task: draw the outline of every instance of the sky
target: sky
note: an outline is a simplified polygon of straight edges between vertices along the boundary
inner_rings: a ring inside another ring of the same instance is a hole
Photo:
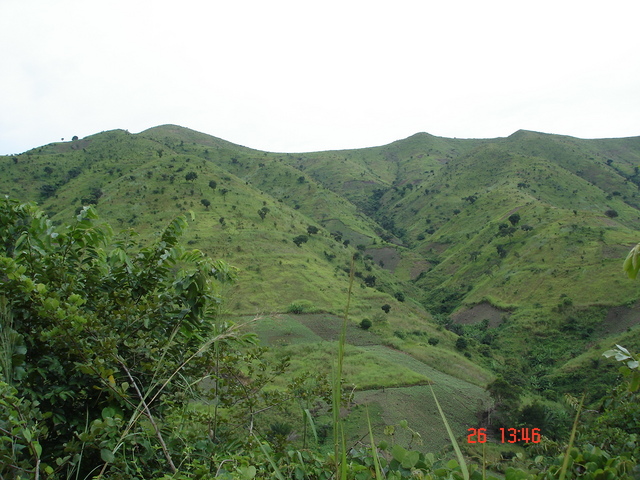
[[[116,128],[136,133],[161,124],[177,124],[256,149],[277,152],[300,152],[378,146],[422,132],[444,137],[469,138],[502,138],[522,129],[587,138],[640,137],[640,3],[636,0],[436,0],[180,0],[0,0],[0,154],[13,154],[76,135],[81,137]]]

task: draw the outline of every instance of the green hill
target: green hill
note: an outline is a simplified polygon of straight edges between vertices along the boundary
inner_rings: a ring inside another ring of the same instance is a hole
[[[505,139],[446,139],[423,133],[383,146],[363,149],[292,154],[259,151],[175,125],[164,125],[135,134],[117,130],[35,148],[18,155],[0,157],[0,193],[17,200],[37,202],[57,224],[72,222],[83,205],[94,205],[101,218],[120,231],[132,229],[147,243],[175,217],[184,213],[192,220],[184,241],[190,246],[238,267],[238,282],[223,293],[223,314],[233,318],[260,317],[254,328],[264,344],[274,347],[274,359],[291,354],[293,373],[329,366],[332,346],[346,304],[352,258],[355,275],[349,327],[348,375],[357,401],[370,403],[378,421],[373,430],[382,436],[386,424],[401,423],[403,411],[413,416],[418,427],[431,433],[425,451],[448,443],[441,427],[435,427],[433,406],[422,412],[428,382],[434,379],[459,436],[479,422],[477,415],[492,408],[486,388],[495,378],[504,378],[520,396],[508,418],[524,422],[526,407],[544,403],[549,437],[565,432],[563,395],[587,392],[587,403],[594,406],[618,384],[617,366],[600,358],[614,343],[639,350],[640,303],[637,284],[622,276],[622,261],[630,247],[640,240],[640,138],[588,140],[519,130]],[[346,433],[355,442],[365,433],[363,412],[357,409]],[[373,323],[367,333],[356,326],[365,318]]]
[[[430,313],[442,318],[487,304],[531,328],[532,322],[562,324],[568,310],[599,311],[601,328],[609,309],[633,305],[638,298],[637,287],[620,276],[620,260],[639,237],[640,138],[590,140],[520,131],[506,138],[487,140],[447,139],[421,133],[385,146],[353,150],[290,154],[261,152],[175,125],[164,125],[134,135],[118,130],[36,148],[17,156],[0,158],[0,191],[16,199],[36,201],[57,220],[70,219],[81,205],[95,203],[102,217],[123,229],[131,227],[143,235],[151,235],[179,213],[195,212],[195,219],[188,235],[189,243],[240,268],[240,279],[226,306],[234,314],[286,311],[293,301],[308,300],[315,309],[339,314],[344,307],[350,258],[357,251],[354,319],[373,317],[389,320],[374,326],[393,339],[392,332],[413,330],[436,331]],[[384,303],[392,307],[389,315],[380,313]]]
[[[95,203],[102,217],[124,229],[131,227],[145,235],[158,230],[176,214],[193,211],[196,219],[189,233],[189,243],[239,267],[241,280],[226,307],[235,314],[284,311],[295,300],[308,300],[318,309],[339,314],[344,305],[349,261],[359,245],[361,257],[356,266],[360,288],[355,289],[353,313],[359,318],[375,316],[384,303],[392,305],[392,331],[432,325],[426,322],[430,313],[446,315],[487,303],[525,322],[570,303],[572,309],[609,308],[634,304],[638,289],[619,274],[619,263],[627,248],[637,240],[640,139],[585,140],[520,131],[507,138],[491,140],[462,140],[441,138],[422,133],[380,148],[294,154],[263,153],[185,128],[167,125],[132,135],[124,131],[105,132],[82,139],[40,147],[15,157],[2,157],[2,191],[12,197],[39,202],[55,219],[69,219],[82,204]],[[306,235],[307,243],[294,244],[293,239]],[[409,301],[400,302],[393,296],[399,292]],[[308,234],[308,226],[319,228],[316,234]]]

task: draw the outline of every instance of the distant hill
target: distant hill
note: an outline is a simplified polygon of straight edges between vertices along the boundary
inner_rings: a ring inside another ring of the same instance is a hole
[[[234,315],[286,311],[294,301],[306,300],[317,310],[340,314],[345,306],[350,258],[357,254],[352,320],[373,319],[374,329],[395,345],[420,356],[426,342],[412,331],[440,337],[451,350],[459,334],[469,339],[466,358],[540,393],[576,387],[588,378],[604,380],[615,374],[608,364],[593,368],[578,380],[573,365],[592,360],[615,341],[640,347],[636,326],[640,320],[638,285],[624,278],[620,265],[630,246],[640,241],[640,137],[590,140],[520,130],[507,138],[474,140],[441,138],[423,132],[381,147],[295,154],[262,152],[175,125],[163,125],[134,135],[122,130],[103,132],[81,139],[37,147],[19,155],[0,157],[0,192],[14,198],[38,202],[55,220],[70,219],[81,205],[96,204],[100,216],[119,229],[131,228],[149,237],[177,214],[192,211],[196,215],[187,238],[189,244],[240,268],[238,287],[228,293],[227,310]],[[380,307],[390,305],[388,315]]]

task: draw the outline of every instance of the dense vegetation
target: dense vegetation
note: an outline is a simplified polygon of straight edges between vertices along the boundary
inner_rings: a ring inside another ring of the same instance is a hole
[[[328,478],[344,469],[349,477],[405,478],[422,472],[436,478],[465,477],[465,461],[440,447],[460,447],[474,478],[482,478],[482,464],[511,478],[557,478],[569,451],[567,474],[591,478],[630,477],[637,458],[638,417],[634,357],[620,349],[615,357],[630,363],[620,371],[631,379],[629,383],[602,353],[617,343],[637,352],[637,286],[620,276],[621,259],[638,234],[637,184],[640,144],[637,139],[588,141],[524,132],[499,140],[451,140],[421,134],[388,146],[352,151],[290,155],[254,151],[185,129],[165,125],[134,136],[117,130],[0,158],[2,190],[18,198],[38,201],[44,210],[9,200],[2,201],[0,290],[2,396],[0,474],[8,477],[85,478],[101,474],[110,478],[190,477],[271,478]],[[535,444],[501,445],[497,438],[500,427],[540,428],[543,441]],[[466,442],[469,427],[487,427],[491,444],[481,450]],[[430,381],[457,440],[448,437],[430,389]],[[341,364],[338,380],[331,364]],[[226,258],[236,269],[210,256]],[[349,413],[343,424],[337,413]]]

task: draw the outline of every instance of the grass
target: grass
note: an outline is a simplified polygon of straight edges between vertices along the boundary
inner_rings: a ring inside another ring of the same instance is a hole
[[[357,387],[354,393],[355,404],[350,410],[344,424],[346,445],[355,445],[366,433],[367,422],[362,405],[368,405],[374,434],[378,438],[384,437],[384,426],[397,424],[402,420],[409,419],[412,428],[421,433],[424,444],[416,447],[425,452],[439,450],[448,444],[447,438],[427,384],[433,380],[435,391],[452,426],[457,435],[464,435],[467,426],[476,422],[476,412],[489,403],[489,397],[483,388],[442,372],[428,363],[444,355],[442,362],[435,362],[437,367],[446,367],[458,376],[463,370],[453,366],[463,364],[469,368],[474,367],[472,363],[460,356],[448,357],[446,350],[430,348],[442,354],[435,357],[426,356],[427,364],[406,353],[381,345],[380,339],[370,332],[366,332],[351,323],[347,323],[346,339],[358,342],[363,346],[345,345],[343,369],[346,389]],[[311,315],[284,315],[260,320],[255,328],[262,341],[272,345],[279,345],[277,355],[291,355],[291,368],[288,376],[324,368],[325,373],[330,373],[330,366],[336,354],[341,320],[337,317],[325,314]],[[411,436],[406,432],[396,434],[399,441],[411,442]],[[480,384],[488,378],[476,376],[472,379]],[[330,421],[326,418],[318,418],[318,424]],[[317,341],[318,336],[322,338],[322,342]]]
[[[344,349],[343,377],[345,381],[345,388],[363,390],[387,388],[399,386],[425,384],[429,381],[428,377],[361,347],[352,346],[347,344]],[[338,346],[337,342],[324,342],[320,343],[309,343],[286,346],[278,349],[277,356],[287,355],[291,357],[290,374],[294,375],[312,371],[329,375],[331,371],[331,364]]]

